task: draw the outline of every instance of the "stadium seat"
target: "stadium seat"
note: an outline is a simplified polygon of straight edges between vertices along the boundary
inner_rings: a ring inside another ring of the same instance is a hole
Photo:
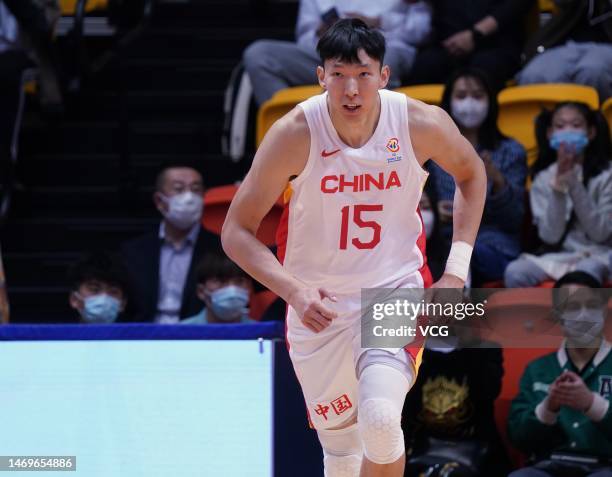
[[[419,85],[403,87],[396,89],[395,91],[402,93],[413,99],[419,100],[432,105],[440,105],[444,88],[444,84],[426,84],[422,85]]]
[[[108,7],[108,0],[85,0],[85,11],[90,12],[98,10],[106,10]],[[74,14],[79,0],[61,0],[60,5],[63,16],[70,16]]]
[[[211,188],[207,190],[204,196],[204,212],[202,222],[203,227],[212,232],[220,235],[223,224],[230,204],[238,188],[236,185],[228,185]],[[275,237],[276,231],[283,209],[282,201],[279,200],[264,218],[258,231],[257,237],[264,243],[269,246],[275,245]]]
[[[601,110],[607,121],[610,129],[611,135],[612,133],[612,97],[606,100],[603,104],[601,108]]]
[[[259,146],[265,134],[275,121],[288,112],[299,103],[315,95],[319,94],[323,91],[319,85],[308,85],[289,88],[278,91],[271,99],[267,101],[260,107],[257,115],[256,138],[256,145]]]
[[[552,13],[556,12],[557,8],[553,0],[538,0],[538,5],[540,12]]]
[[[557,84],[535,84],[506,88],[500,92],[498,96],[500,111],[498,125],[502,133],[519,141],[527,149],[528,159],[528,165],[532,165],[537,155],[537,147],[534,128],[534,121],[543,108],[552,108],[556,103],[564,101],[578,101],[583,102],[593,109],[598,109],[599,105],[598,92],[592,87],[581,85],[555,83]]]

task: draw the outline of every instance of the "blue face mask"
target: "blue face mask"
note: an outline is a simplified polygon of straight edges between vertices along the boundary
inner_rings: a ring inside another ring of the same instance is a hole
[[[249,301],[249,292],[244,288],[232,285],[230,285],[218,289],[210,294],[211,304],[211,309],[216,317],[223,321],[232,321],[238,319],[247,312],[246,307]]]
[[[565,144],[570,147],[573,148],[576,154],[581,154],[589,143],[589,140],[586,134],[583,130],[577,130],[573,129],[571,130],[562,130],[554,132],[549,140],[549,144],[552,149],[557,150],[560,148],[561,144]]]
[[[121,304],[119,300],[111,296],[104,294],[96,294],[83,299],[84,307],[81,313],[83,320],[88,323],[111,323],[115,322],[119,313]]]

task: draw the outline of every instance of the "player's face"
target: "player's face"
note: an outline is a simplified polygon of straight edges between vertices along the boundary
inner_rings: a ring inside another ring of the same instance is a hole
[[[348,119],[355,117],[361,117],[377,106],[378,98],[378,90],[386,86],[389,78],[389,67],[385,66],[381,69],[379,60],[369,57],[362,48],[358,53],[359,63],[350,63],[344,62],[339,59],[332,59],[326,60],[323,67],[318,67],[317,73],[321,86],[328,91],[329,99],[329,107],[335,112]]]

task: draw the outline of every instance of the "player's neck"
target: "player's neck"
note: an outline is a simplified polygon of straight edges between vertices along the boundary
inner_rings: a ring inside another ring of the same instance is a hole
[[[379,96],[376,105],[368,115],[364,115],[351,121],[347,121],[339,114],[335,114],[328,104],[328,109],[333,126],[341,140],[347,145],[353,148],[359,148],[367,143],[374,133],[377,127],[381,112],[381,101]]]

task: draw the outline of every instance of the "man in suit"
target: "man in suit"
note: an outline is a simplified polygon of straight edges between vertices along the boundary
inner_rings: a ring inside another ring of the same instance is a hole
[[[206,251],[221,250],[219,237],[203,229],[201,225],[204,186],[201,174],[191,166],[173,165],[163,169],[158,175],[153,200],[163,219],[158,230],[123,243],[121,252],[128,270],[131,308],[127,314],[130,320],[172,324],[201,311],[203,305],[196,295],[196,285],[195,266]]]

